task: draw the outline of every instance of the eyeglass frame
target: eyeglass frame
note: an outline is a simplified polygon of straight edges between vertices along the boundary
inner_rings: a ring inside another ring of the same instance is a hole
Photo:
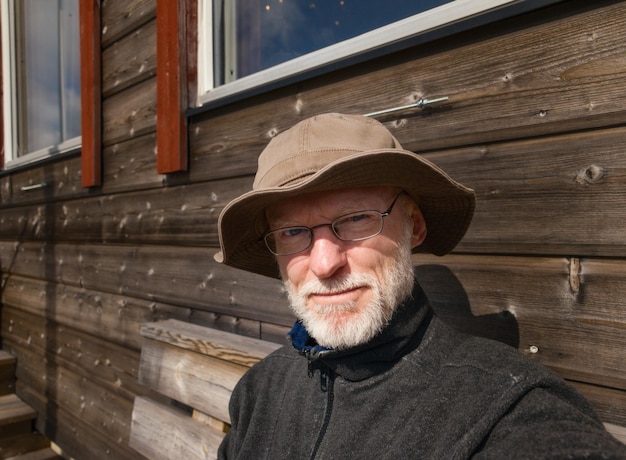
[[[289,226],[267,231],[259,238],[259,242],[263,242],[269,251],[276,256],[288,256],[300,253],[309,249],[313,242],[313,230],[317,228],[326,226],[330,227],[335,237],[341,241],[350,242],[358,242],[373,238],[383,233],[385,217],[390,215],[398,198],[406,191],[402,190],[393,200],[388,209],[382,212],[377,210],[363,210],[351,212],[337,217],[328,223],[318,224],[311,227],[301,225],[299,226]],[[380,229],[376,233],[369,236],[352,239],[347,239],[340,236],[335,229],[333,224],[338,220],[354,214],[355,215],[362,213],[368,213],[373,212],[379,214],[381,219],[380,224]],[[299,229],[308,230],[309,242],[305,248],[289,253],[276,253],[271,247],[267,239],[271,235],[278,232],[287,230],[290,229]]]

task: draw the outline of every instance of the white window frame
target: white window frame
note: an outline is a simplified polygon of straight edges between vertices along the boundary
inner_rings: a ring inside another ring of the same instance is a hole
[[[220,105],[220,101],[230,100],[240,94],[244,94],[285,81],[292,81],[321,72],[331,65],[335,67],[343,62],[354,62],[355,58],[367,59],[368,54],[387,48],[391,51],[396,44],[400,50],[403,42],[408,43],[434,32],[439,32],[444,35],[459,31],[559,2],[564,0],[456,0],[344,41],[310,53],[214,88],[213,75],[212,52],[213,46],[211,34],[212,26],[212,0],[198,0],[198,9],[199,32],[198,39],[198,105],[203,106]]]
[[[14,0],[0,0],[0,16],[2,32],[1,36],[2,44],[2,72],[4,155],[5,159],[4,170],[22,166],[50,158],[61,153],[66,153],[80,149],[82,142],[82,137],[78,136],[40,150],[31,152],[18,156],[17,93],[16,70],[16,37],[15,24],[9,19],[15,17],[15,11]]]

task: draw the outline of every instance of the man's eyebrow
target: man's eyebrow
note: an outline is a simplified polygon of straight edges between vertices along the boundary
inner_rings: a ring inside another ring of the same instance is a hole
[[[275,229],[289,227],[297,227],[304,226],[303,224],[298,222],[294,220],[278,219],[270,221],[270,227],[271,229]]]
[[[268,226],[268,228],[274,229],[288,227],[298,226],[302,226],[303,224],[297,221],[295,217],[292,217],[283,215],[275,216],[271,217],[266,214],[265,218]]]
[[[354,212],[376,210],[381,211],[385,210],[377,209],[380,207],[377,205],[372,205],[370,200],[368,204],[363,201],[355,200],[357,201],[350,201],[343,203],[345,206],[337,209],[337,216],[353,213]]]
[[[344,215],[353,213],[355,212],[372,210],[383,211],[383,209],[378,209],[377,205],[366,204],[365,200],[347,200],[341,202],[334,211],[330,219],[331,220]],[[271,219],[266,216],[267,221],[271,229],[300,226],[307,226],[302,222],[293,217],[283,215]]]

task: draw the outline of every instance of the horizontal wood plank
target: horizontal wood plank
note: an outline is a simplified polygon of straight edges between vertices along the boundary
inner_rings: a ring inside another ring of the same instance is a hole
[[[2,297],[6,310],[5,325],[10,326],[13,319],[10,315],[17,314],[21,311],[35,316],[31,324],[42,324],[48,321],[82,331],[90,335],[127,348],[129,350],[139,350],[141,346],[140,327],[142,323],[169,318],[189,319],[192,315],[189,309],[135,298],[77,287],[16,276],[11,276],[6,282]],[[59,309],[57,305],[64,305]]]
[[[119,40],[114,42],[102,52],[102,96],[106,98],[131,86],[156,75],[156,20],[151,20]],[[141,46],[136,45],[141,42]]]
[[[26,316],[25,326],[36,325],[42,328],[50,322],[82,332],[130,350],[140,350],[141,346],[140,328],[143,324],[166,319],[173,318],[216,329],[283,344],[288,328],[208,311],[191,309],[186,306],[170,305],[121,295],[17,276],[12,276],[5,280],[1,299],[4,303],[2,313],[2,332],[8,336],[13,336],[22,330],[16,325]],[[39,333],[29,333],[28,337],[39,338]],[[63,308],[56,307],[63,304]]]
[[[104,146],[111,145],[156,131],[156,80],[152,78],[141,82],[120,93],[115,94],[103,100],[102,139]]]
[[[90,193],[88,189],[82,187],[81,179],[82,175],[81,168],[81,158],[77,155],[64,156],[64,161],[60,161],[49,163],[44,166],[34,167],[18,171],[8,176],[0,178],[1,206],[6,206],[41,203],[54,199],[78,199],[86,196]],[[41,186],[30,190],[31,186]],[[22,235],[19,231],[13,236]]]
[[[0,427],[5,426],[24,421],[33,420],[36,416],[35,410],[25,403],[15,394],[9,394],[0,396]]]
[[[138,397],[135,401],[132,422],[132,433],[130,446],[147,457],[154,460],[170,460],[174,458],[179,458],[189,460],[204,460],[217,458],[217,450],[224,434],[202,423],[196,421],[181,411],[171,407],[156,403],[148,399]]]
[[[223,425],[231,422],[228,409],[231,391],[249,367],[279,347],[278,345],[174,320],[167,320],[145,325],[141,331],[145,339],[142,348],[139,380],[154,390],[194,409],[194,418],[203,421],[214,427],[219,422],[219,433],[223,432]],[[144,415],[143,412],[154,409],[152,403],[146,408],[146,401],[138,397],[135,402],[131,440],[131,445],[145,454],[149,454],[145,446],[154,444],[149,440],[156,432],[163,432],[157,425],[167,423],[171,414],[161,414]],[[136,419],[152,420],[151,430],[146,431],[141,425],[137,426]],[[178,434],[167,432],[165,446],[176,442],[168,436]],[[187,414],[181,422],[184,426],[190,420]]]
[[[156,6],[154,0],[136,0],[114,1],[104,1],[102,7],[102,44],[105,47],[119,40],[152,19],[156,16]]]
[[[128,191],[135,191],[163,187],[165,176],[156,173],[156,132],[134,138],[107,146],[103,150],[103,182],[102,189],[103,193],[112,195],[116,193]]]
[[[252,338],[208,328],[173,319],[143,325],[141,329],[141,335],[146,338],[167,343],[182,348],[244,366],[250,367],[281,346],[280,345]]]
[[[98,190],[88,190],[81,187],[81,163],[79,155],[66,157],[63,160],[39,166],[35,165],[23,171],[18,171],[9,176],[0,177],[0,206],[18,206],[54,202],[60,200],[75,200],[101,194],[97,192],[108,193],[149,188],[162,188],[165,176],[156,173],[156,133],[149,132],[145,135],[137,136],[114,143],[103,148],[102,158],[103,164],[103,181],[102,188]],[[36,184],[47,184],[40,189],[22,190]],[[1,227],[4,232],[8,222]],[[19,235],[20,228],[12,235]],[[2,210],[10,213],[10,207]],[[56,209],[56,205],[51,205],[50,209]],[[30,211],[22,209],[25,215]]]
[[[282,283],[216,263],[213,259],[214,249],[203,248],[115,245],[51,245],[40,243],[11,244],[0,241],[0,264],[9,273],[51,281],[89,290],[107,292],[176,306],[183,298],[186,307],[287,326],[293,325],[293,316],[288,307]]]
[[[493,144],[429,154],[425,156],[441,167],[457,180],[476,190],[477,206],[474,219],[458,250],[472,252],[543,254],[567,254],[580,257],[595,255],[622,257],[626,254],[626,243],[623,238],[622,223],[626,210],[626,159],[623,154],[626,144],[626,128],[617,128],[524,141]]]
[[[30,240],[46,240],[53,234],[59,241],[106,242],[151,242],[160,244],[173,243],[188,245],[218,245],[217,229],[216,225],[221,209],[238,194],[248,190],[249,179],[236,180],[215,182],[168,188],[159,187],[149,190],[142,190],[127,194],[117,194],[53,203],[44,203],[27,207],[18,207],[2,211],[0,237],[9,238],[17,235]],[[120,166],[120,174],[139,172],[138,181],[145,180],[147,185],[153,184],[153,180],[145,168],[150,168],[149,163],[136,164],[146,175],[137,170],[125,171],[125,166]],[[135,164],[132,156],[128,161]]]
[[[238,381],[249,367],[236,364],[176,347],[162,342],[151,340],[146,340],[142,348],[141,365],[139,372],[139,381],[160,393],[194,408],[212,417],[229,422],[228,404],[232,390]]]

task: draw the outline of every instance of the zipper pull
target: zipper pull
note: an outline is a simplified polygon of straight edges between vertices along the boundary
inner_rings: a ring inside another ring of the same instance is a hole
[[[314,364],[312,359],[311,358],[311,350],[305,350],[304,352],[304,356],[306,357],[308,365],[308,376],[309,378],[313,378],[314,374]]]
[[[327,392],[328,388],[328,374],[326,371],[322,370],[320,372],[320,388],[323,393]]]

